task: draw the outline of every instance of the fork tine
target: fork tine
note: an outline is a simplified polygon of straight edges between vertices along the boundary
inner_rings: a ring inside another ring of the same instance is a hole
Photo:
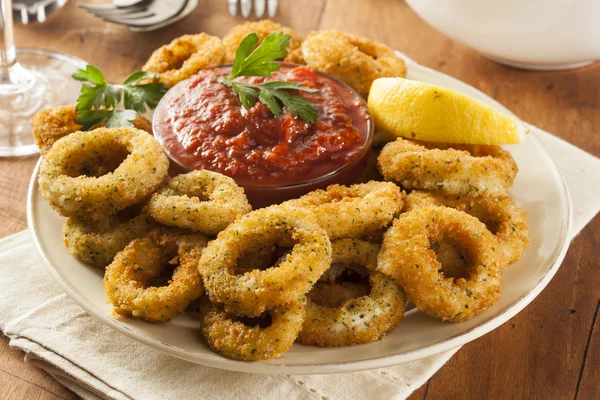
[[[277,10],[278,4],[278,0],[268,0],[267,4],[268,12],[268,16],[271,18],[275,16]]]
[[[254,4],[255,14],[258,18],[262,17],[264,13],[266,4],[266,0],[254,0]]]
[[[136,8],[149,5],[156,0],[142,0],[130,5],[118,5],[113,3],[109,4],[104,4],[84,3],[78,2],[77,5],[79,7],[85,9],[89,11],[98,11],[121,10],[125,10],[131,8]]]
[[[127,22],[135,23],[135,21],[139,19],[146,18],[154,17],[156,14],[150,11],[146,11],[142,12],[123,15],[118,15],[112,16],[114,15],[98,16],[101,18],[108,21],[117,22],[124,24],[129,23]]]
[[[120,8],[112,10],[101,10],[103,11],[95,10],[86,10],[94,15],[101,17],[106,16],[110,16],[115,17],[122,16],[138,12],[143,12],[148,10],[148,6],[144,6],[140,7],[133,7],[124,9]]]
[[[238,0],[227,0],[227,2],[228,10],[231,16],[235,17],[237,14],[237,6]]]
[[[150,12],[143,14],[139,14],[129,15],[121,17],[113,17],[109,16],[105,17],[99,17],[106,21],[122,24],[134,24],[139,21],[138,20],[152,17],[156,15],[155,13]]]
[[[252,0],[240,0],[240,3],[241,13],[244,18],[248,18],[250,15],[252,7]]]

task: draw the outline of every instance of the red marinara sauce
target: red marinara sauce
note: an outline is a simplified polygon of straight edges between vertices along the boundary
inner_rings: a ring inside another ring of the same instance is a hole
[[[163,144],[170,157],[187,169],[206,169],[228,175],[245,188],[257,186],[291,186],[323,177],[346,166],[367,153],[372,134],[370,118],[366,104],[352,89],[331,77],[306,66],[295,66],[282,63],[281,69],[268,77],[244,77],[236,79],[243,82],[258,83],[271,80],[298,81],[304,86],[319,89],[313,93],[294,91],[311,102],[318,110],[318,121],[313,124],[293,116],[286,107],[280,118],[275,118],[269,109],[259,102],[249,109],[245,109],[232,89],[217,81],[217,77],[229,75],[231,66],[203,70],[169,90],[161,101],[154,114],[154,126],[155,134]]]

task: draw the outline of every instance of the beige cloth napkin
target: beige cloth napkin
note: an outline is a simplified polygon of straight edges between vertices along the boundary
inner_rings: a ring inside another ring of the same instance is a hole
[[[60,382],[85,399],[265,399],[401,399],[406,397],[430,378],[458,349],[425,359],[384,369],[361,372],[330,375],[296,376],[268,376],[219,370],[194,364],[174,358],[138,343],[107,327],[87,314],[65,295],[46,273],[38,260],[27,230],[0,241],[0,328],[10,339],[10,345],[26,352],[26,361],[45,370]],[[558,165],[567,182],[573,200],[574,210],[573,236],[583,228],[600,209],[600,160],[549,134],[530,126],[531,131],[543,143]]]

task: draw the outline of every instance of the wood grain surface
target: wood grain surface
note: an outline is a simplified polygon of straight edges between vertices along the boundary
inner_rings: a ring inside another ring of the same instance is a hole
[[[489,334],[465,346],[428,382],[412,395],[410,399],[598,399],[600,390],[600,264],[598,253],[600,246],[600,218],[596,217],[573,242],[560,270],[542,294],[514,318]],[[600,155],[600,63],[574,71],[554,72],[530,72],[505,67],[487,60],[429,27],[412,12],[402,0],[280,0],[280,8],[275,20],[291,27],[304,36],[313,29],[336,29],[372,38],[402,51],[420,63],[460,79],[500,101],[523,119],[555,134],[596,156]],[[183,34],[203,31],[220,36],[244,20],[228,16],[225,0],[201,0],[194,13],[175,25],[150,33],[133,33],[121,26],[105,23],[78,9],[73,1],[42,25],[16,26],[17,47],[32,47],[63,52],[80,57],[107,72],[108,80],[119,80],[140,67],[155,48]],[[6,338],[0,338],[0,399],[69,399],[77,397],[43,372],[23,362],[23,354],[9,347]],[[0,237],[26,228],[25,204],[27,185],[37,157],[0,159]]]

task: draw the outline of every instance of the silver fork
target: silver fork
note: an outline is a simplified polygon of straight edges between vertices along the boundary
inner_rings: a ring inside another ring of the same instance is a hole
[[[267,10],[267,14],[271,19],[276,13],[278,4],[278,0],[227,0],[228,9],[231,16],[236,16],[238,11],[238,3],[241,13],[244,18],[248,18],[250,16],[252,9],[252,5],[254,2],[254,7],[255,15],[259,18],[263,16],[266,8]]]
[[[180,13],[186,6],[189,0],[141,0],[137,1],[125,0],[117,0],[113,3],[100,5],[94,4],[79,3],[79,6],[92,14],[101,18],[107,21],[132,26],[151,26],[172,18]]]

